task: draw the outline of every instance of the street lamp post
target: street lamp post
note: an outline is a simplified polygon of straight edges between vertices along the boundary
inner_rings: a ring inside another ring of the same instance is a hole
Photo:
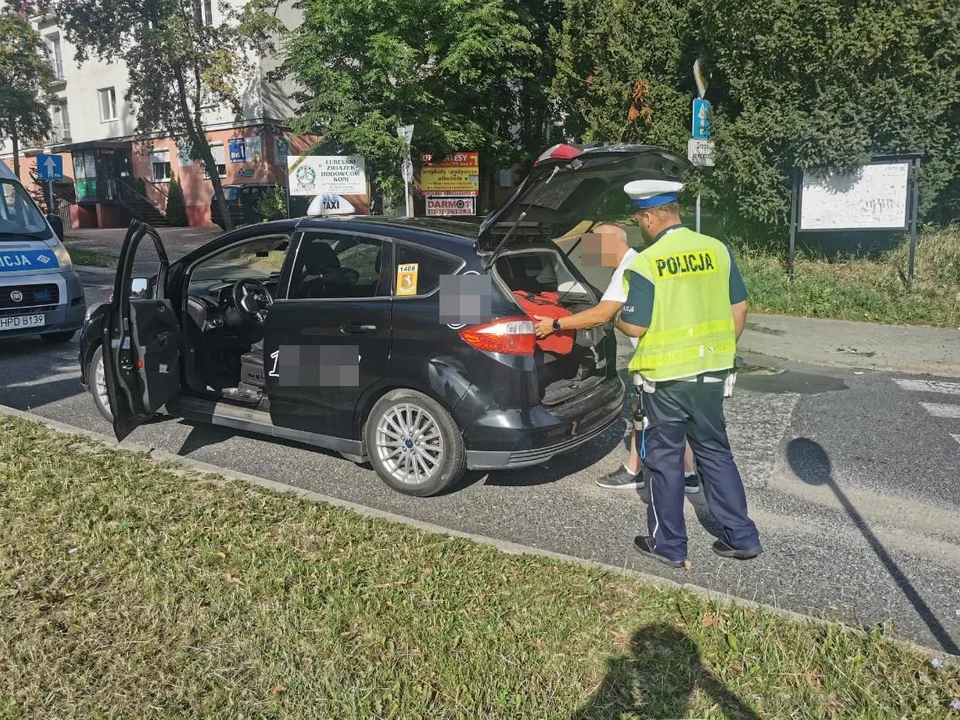
[[[413,176],[413,165],[410,152],[413,133],[414,125],[397,126],[398,137],[405,143],[406,153],[401,165],[401,171],[405,184],[405,197],[406,217],[413,217],[413,213],[411,191],[411,183]]]

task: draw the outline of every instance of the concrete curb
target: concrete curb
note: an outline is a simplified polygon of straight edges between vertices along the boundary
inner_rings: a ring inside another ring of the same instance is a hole
[[[145,453],[157,458],[190,468],[195,471],[224,478],[224,482],[239,480],[271,491],[290,494],[299,498],[351,510],[365,516],[377,518],[436,534],[464,539],[492,547],[509,554],[538,556],[639,580],[657,587],[686,591],[700,598],[726,606],[762,611],[795,622],[839,629],[843,632],[862,637],[870,636],[864,629],[719,592],[689,583],[681,583],[632,569],[584,559],[486,536],[465,532],[418,520],[248,474],[224,468],[148,446],[125,441],[117,442],[113,437],[76,427],[0,404],[0,414],[40,424],[60,433],[89,438],[113,449]],[[901,638],[887,637],[886,639],[902,647],[941,659],[946,665],[960,666],[960,657]]]
[[[846,362],[840,360],[828,361],[817,361],[809,358],[799,359],[770,354],[745,347],[738,352],[742,354],[749,354],[757,358],[764,358],[770,365],[777,365],[775,361],[796,363],[818,367],[858,371],[896,373],[911,375],[920,375],[946,377],[960,377],[960,365],[952,365],[933,363],[889,364],[871,364],[854,360]]]

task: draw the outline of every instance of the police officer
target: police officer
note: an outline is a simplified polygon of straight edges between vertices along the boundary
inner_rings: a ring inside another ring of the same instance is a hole
[[[748,517],[744,486],[730,449],[722,405],[726,387],[732,387],[736,346],[747,316],[747,292],[730,250],[720,241],[684,228],[680,219],[676,193],[684,187],[677,182],[637,180],[623,187],[635,207],[634,217],[650,244],[627,266],[623,280],[627,298],[617,327],[640,342],[628,368],[641,388],[642,432],[638,441],[648,475],[650,500],[647,510],[649,535],[638,536],[633,543],[640,553],[677,568],[687,559],[687,537],[685,529],[683,459],[685,439],[689,439],[698,462],[707,505],[723,530],[723,539],[715,541],[713,551],[722,557],[744,560],[758,556],[762,551],[756,526]]]
[[[591,233],[585,233],[581,240],[582,256],[585,264],[615,268],[612,277],[599,303],[584,311],[559,319],[535,315],[536,321],[535,330],[538,338],[544,338],[556,331],[590,329],[611,321],[618,315],[627,299],[623,281],[623,273],[638,254],[629,244],[626,232],[622,226],[612,223],[602,223],[593,227]],[[596,482],[599,487],[611,489],[643,489],[645,484],[640,458],[637,450],[635,433],[631,432],[631,443],[628,458],[618,469],[599,478]],[[692,450],[687,443],[684,461],[685,493],[692,494],[699,492],[699,483]],[[630,336],[631,343],[636,350],[638,340]]]

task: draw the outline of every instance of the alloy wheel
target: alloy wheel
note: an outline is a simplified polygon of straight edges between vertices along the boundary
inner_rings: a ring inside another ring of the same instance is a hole
[[[96,365],[94,376],[94,390],[98,403],[109,412],[110,406],[105,373],[104,362],[101,355]]]
[[[389,408],[379,420],[376,430],[376,451],[387,472],[397,481],[407,484],[418,485],[428,481],[438,472],[443,460],[444,446],[439,425],[430,413],[415,404],[403,403]]]

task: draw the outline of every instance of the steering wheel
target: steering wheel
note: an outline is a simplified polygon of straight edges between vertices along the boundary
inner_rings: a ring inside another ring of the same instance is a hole
[[[233,304],[244,321],[255,324],[263,324],[273,303],[273,299],[265,285],[260,281],[252,279],[240,279],[235,282],[231,290]]]

